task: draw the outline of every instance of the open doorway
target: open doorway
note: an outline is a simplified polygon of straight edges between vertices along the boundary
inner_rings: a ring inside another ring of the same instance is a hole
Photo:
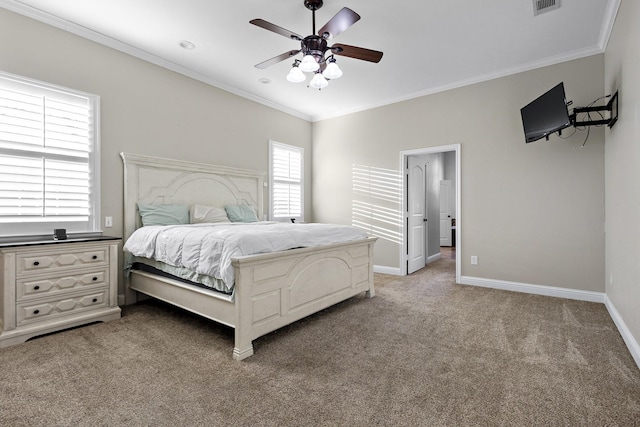
[[[404,212],[403,231],[403,243],[401,249],[401,276],[422,268],[444,255],[448,257],[455,257],[456,265],[456,281],[459,282],[461,274],[461,220],[460,191],[461,185],[460,144],[451,145],[404,151],[400,153],[400,157],[403,182],[403,208]],[[441,192],[445,193],[441,199]]]

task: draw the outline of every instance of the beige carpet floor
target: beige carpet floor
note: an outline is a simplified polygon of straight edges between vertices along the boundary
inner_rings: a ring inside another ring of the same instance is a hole
[[[640,372],[603,305],[458,285],[454,284],[454,260],[442,259],[408,278],[376,274],[377,297],[368,299],[361,295],[254,341],[255,355],[242,362],[232,360],[233,330],[160,303],[147,302],[124,308],[122,319],[49,335],[0,351],[0,426],[9,426],[367,426],[501,426],[631,426],[640,424]]]

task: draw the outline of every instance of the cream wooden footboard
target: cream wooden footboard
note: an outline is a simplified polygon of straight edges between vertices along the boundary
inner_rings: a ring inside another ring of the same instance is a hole
[[[243,257],[232,260],[235,271],[235,293],[233,297],[146,272],[132,270],[125,280],[127,303],[135,302],[137,292],[151,296],[236,329],[233,358],[241,360],[253,355],[252,340],[363,292],[370,297],[375,296],[373,276],[373,248],[376,238],[369,238],[364,240]],[[199,204],[214,206],[229,204],[247,204],[255,207],[260,218],[263,214],[262,205],[263,174],[251,171],[121,153],[125,167],[125,240],[140,224],[136,202],[152,203]]]
[[[338,244],[316,248],[306,248],[249,257],[234,260],[233,264],[236,269],[235,346],[233,353],[234,358],[240,360],[253,354],[252,340],[267,333],[354,296],[365,291],[370,298],[375,295],[373,280],[373,246],[375,239],[362,241]]]

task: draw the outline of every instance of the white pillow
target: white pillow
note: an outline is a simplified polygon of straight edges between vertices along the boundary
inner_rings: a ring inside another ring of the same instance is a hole
[[[194,224],[197,223],[226,223],[230,222],[228,217],[224,208],[220,208],[208,206],[200,205],[193,205],[190,209],[190,223]]]

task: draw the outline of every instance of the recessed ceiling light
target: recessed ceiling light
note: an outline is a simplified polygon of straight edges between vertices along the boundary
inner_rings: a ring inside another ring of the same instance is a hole
[[[179,44],[182,48],[189,50],[191,50],[195,48],[195,45],[191,42],[186,40],[182,40]]]
[[[263,84],[270,84],[271,82],[272,81],[268,78],[260,78],[258,81]]]

